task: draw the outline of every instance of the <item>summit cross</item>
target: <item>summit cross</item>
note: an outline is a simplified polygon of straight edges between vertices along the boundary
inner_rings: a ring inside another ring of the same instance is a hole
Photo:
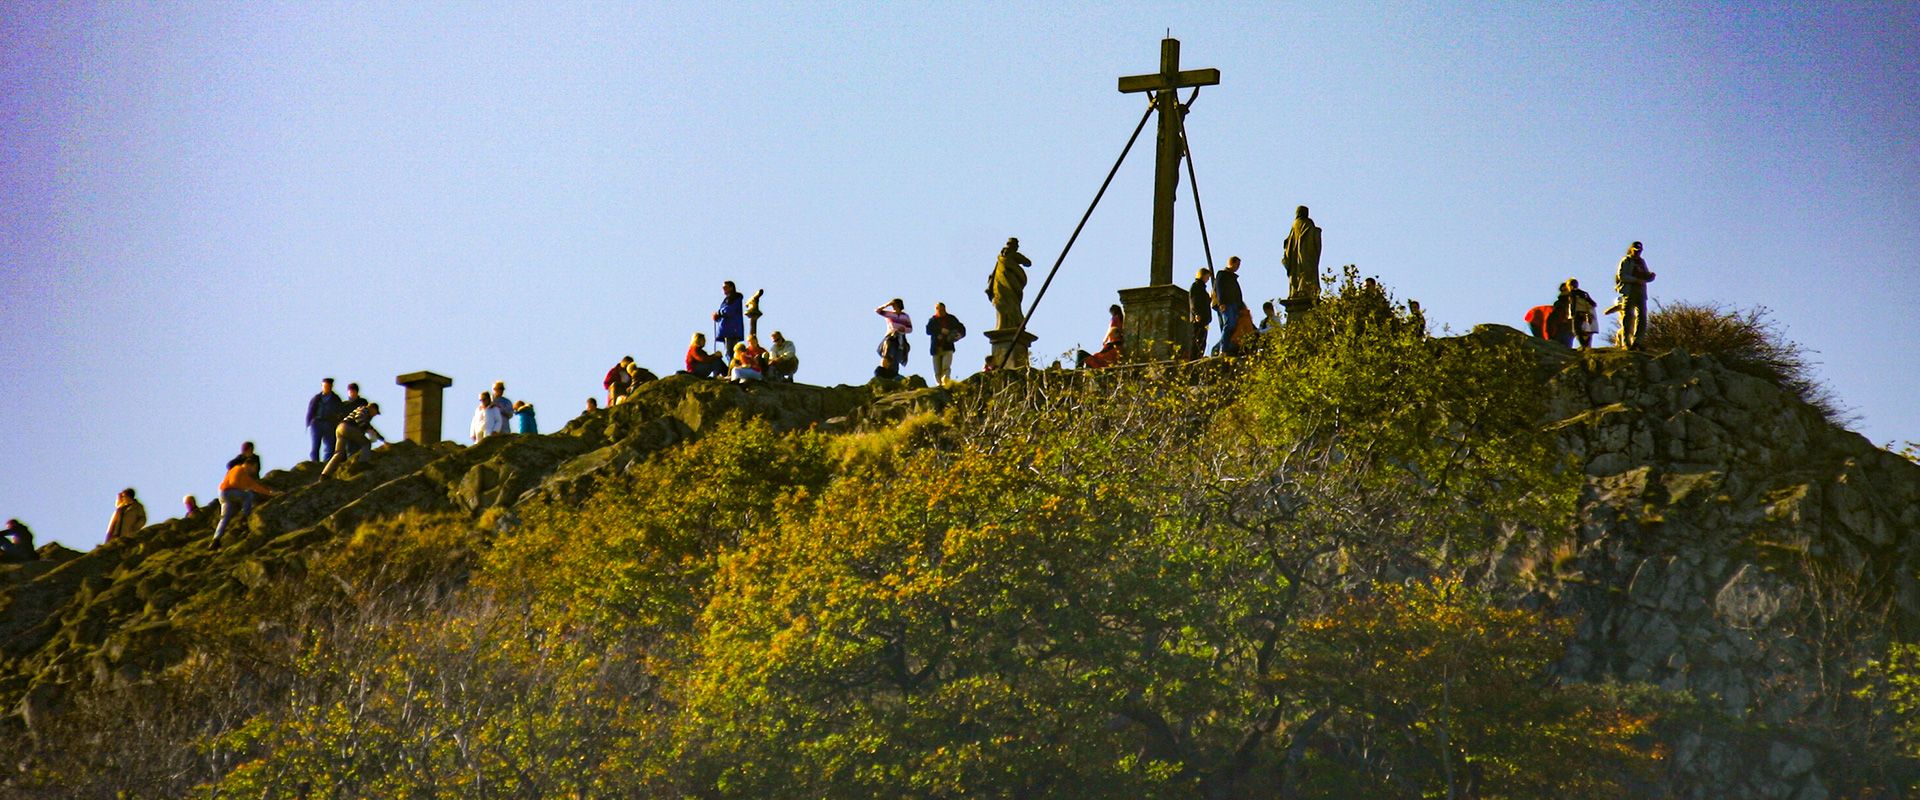
[[[1183,149],[1181,115],[1185,113],[1178,101],[1177,89],[1219,84],[1220,70],[1212,68],[1183,71],[1179,69],[1179,41],[1170,37],[1162,40],[1160,72],[1119,78],[1118,88],[1121,93],[1152,92],[1158,115],[1158,145],[1156,159],[1150,286],[1172,285],[1174,206]]]

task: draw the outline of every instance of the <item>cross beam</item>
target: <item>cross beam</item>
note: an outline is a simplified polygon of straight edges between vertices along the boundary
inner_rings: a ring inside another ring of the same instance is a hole
[[[1156,161],[1150,285],[1172,285],[1174,205],[1183,147],[1177,89],[1219,84],[1219,69],[1179,70],[1179,41],[1170,37],[1162,40],[1161,67],[1159,73],[1119,77],[1118,90],[1123,93],[1155,92],[1154,100],[1158,115],[1158,145]]]

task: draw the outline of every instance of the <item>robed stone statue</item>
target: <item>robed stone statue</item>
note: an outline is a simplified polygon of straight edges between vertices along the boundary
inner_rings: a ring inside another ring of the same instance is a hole
[[[1010,238],[999,254],[986,291],[988,297],[995,307],[997,319],[996,329],[1013,330],[1020,328],[1023,321],[1022,300],[1027,279],[1025,267],[1031,266],[1031,261],[1018,251],[1018,238]]]
[[[1296,211],[1296,218],[1285,244],[1283,263],[1289,277],[1290,291],[1288,300],[1309,301],[1317,300],[1320,290],[1321,229],[1310,219],[1307,206],[1299,206]]]

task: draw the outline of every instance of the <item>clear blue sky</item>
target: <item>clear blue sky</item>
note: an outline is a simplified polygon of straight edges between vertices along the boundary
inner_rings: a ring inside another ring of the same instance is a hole
[[[0,18],[0,511],[73,548],[100,542],[118,489],[137,486],[155,521],[177,514],[184,493],[208,499],[241,440],[257,440],[269,469],[304,457],[303,407],[323,375],[360,383],[389,410],[383,430],[400,435],[398,374],[427,368],[455,378],[445,427],[464,435],[473,394],[500,378],[553,429],[573,416],[622,354],[667,373],[717,303],[722,279],[767,290],[765,323],[798,341],[807,382],[862,382],[883,324],[870,309],[900,295],[920,320],[941,300],[974,329],[956,360],[971,370],[983,358],[991,311],[981,291],[999,245],[1012,234],[1041,267],[1051,264],[1143,108],[1144,98],[1115,92],[1118,76],[1153,71],[1165,29],[1183,41],[1184,65],[1222,70],[1187,118],[1216,259],[1240,254],[1252,297],[1281,293],[1280,250],[1294,205],[1308,204],[1325,231],[1325,266],[1355,263],[1456,331],[1489,321],[1512,324],[1572,275],[1610,302],[1610,273],[1629,240],[1646,241],[1655,297],[1768,306],[1876,443],[1920,438],[1915,369],[1920,363],[1920,4],[1773,4],[923,4],[68,3],[6,3]],[[1114,291],[1146,282],[1150,209],[1150,133],[1094,217],[1034,321],[1038,355],[1099,343]],[[1176,273],[1205,263],[1183,187]]]

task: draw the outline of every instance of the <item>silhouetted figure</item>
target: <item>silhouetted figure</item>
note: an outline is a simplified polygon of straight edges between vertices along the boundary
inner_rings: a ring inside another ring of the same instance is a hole
[[[120,492],[116,501],[116,505],[107,530],[106,541],[111,542],[119,538],[129,537],[146,527],[147,515],[143,505],[137,500],[135,488],[129,487]]]
[[[1627,349],[1638,349],[1642,346],[1646,323],[1648,295],[1646,285],[1655,279],[1655,274],[1649,270],[1642,255],[1643,247],[1641,242],[1635,241],[1629,247],[1617,269],[1615,283],[1619,298],[1617,305],[1620,312],[1620,344]]]
[[[1289,300],[1306,302],[1308,307],[1319,299],[1320,289],[1319,265],[1321,254],[1321,229],[1317,227],[1309,216],[1308,207],[1303,205],[1296,208],[1296,216],[1285,244],[1283,263],[1289,278]]]
[[[598,398],[590,397],[586,399],[586,412],[593,412],[599,410]]]
[[[905,305],[903,299],[895,298],[887,303],[876,308],[874,312],[887,320],[887,331],[877,349],[882,362],[875,369],[875,376],[893,379],[900,378],[900,368],[907,363],[910,347],[907,335],[913,331],[913,325],[910,317],[904,310]]]
[[[996,315],[996,328],[1002,330],[1012,330],[1020,328],[1024,320],[1021,304],[1027,279],[1025,268],[1031,265],[1030,259],[1018,252],[1019,239],[1010,238],[1000,252],[986,290],[987,296],[995,307]]]
[[[799,366],[799,360],[795,344],[784,336],[783,332],[775,330],[771,335],[772,347],[767,364],[766,375],[768,379],[792,382]]]
[[[16,519],[9,519],[6,524],[4,538],[0,538],[0,562],[13,563],[38,560],[39,556],[34,544],[34,536],[30,528]]]
[[[309,429],[311,445],[308,461],[321,461],[331,457],[334,447],[333,432],[345,410],[341,398],[333,391],[334,379],[330,377],[323,379],[320,392],[310,399],[306,415],[306,424]]]
[[[1112,366],[1120,361],[1123,356],[1124,342],[1124,311],[1120,305],[1110,305],[1110,323],[1101,348],[1098,352],[1090,354],[1083,350],[1078,351],[1076,355],[1076,368],[1085,369],[1098,369]]]
[[[745,339],[743,316],[744,297],[736,290],[733,280],[723,281],[723,301],[713,315],[716,326],[716,344],[723,344],[721,354],[730,354],[734,346]]]
[[[927,321],[925,329],[930,339],[930,353],[934,370],[935,382],[941,386],[951,383],[951,366],[955,351],[955,343],[966,336],[966,328],[958,318],[948,313],[944,303],[936,303],[934,313]]]
[[[1188,350],[1188,359],[1198,359],[1206,354],[1207,332],[1212,320],[1212,298],[1209,287],[1212,277],[1212,269],[1202,268],[1196,272],[1196,277],[1189,289],[1189,310],[1193,337]]]

